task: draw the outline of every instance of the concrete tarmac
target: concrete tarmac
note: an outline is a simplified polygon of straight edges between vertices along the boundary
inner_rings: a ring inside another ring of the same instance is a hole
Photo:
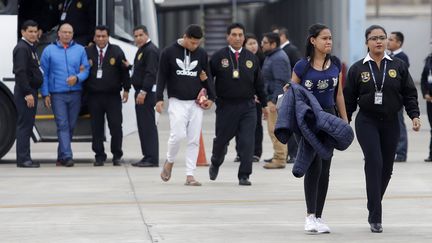
[[[92,167],[93,155],[90,143],[74,143],[73,150],[77,164],[73,168],[55,167],[57,143],[46,143],[32,144],[32,159],[42,162],[41,169],[16,168],[14,147],[0,162],[0,242],[12,243],[19,242],[44,243],[57,242],[80,243],[95,242],[106,243],[113,242],[222,243],[334,242],[432,242],[432,163],[423,162],[428,152],[430,133],[426,115],[422,115],[423,125],[419,133],[408,130],[409,142],[408,162],[395,164],[393,176],[383,201],[383,234],[370,233],[367,217],[363,154],[356,140],[347,151],[336,151],[332,162],[330,182],[323,218],[331,229],[331,233],[323,235],[308,235],[303,232],[306,209],[303,190],[303,179],[295,178],[291,172],[292,164],[281,170],[267,170],[261,167],[265,162],[254,163],[254,171],[251,177],[253,185],[249,187],[239,186],[237,178],[238,163],[234,163],[235,152],[233,142],[216,181],[209,181],[208,167],[197,167],[196,178],[204,185],[200,187],[185,187],[184,143],[174,166],[172,178],[169,182],[162,182],[159,176],[161,168],[136,168],[129,165],[140,158],[139,138],[136,132],[124,138],[125,166],[115,167],[108,161],[104,167]],[[211,153],[215,116],[213,111],[206,111],[203,129],[207,159]],[[168,134],[168,118],[166,112],[160,118],[159,130],[161,166],[165,158]],[[265,131],[263,160],[272,156],[272,148],[268,135]],[[410,120],[406,117],[407,127],[411,127]],[[109,143],[104,146],[109,151]]]

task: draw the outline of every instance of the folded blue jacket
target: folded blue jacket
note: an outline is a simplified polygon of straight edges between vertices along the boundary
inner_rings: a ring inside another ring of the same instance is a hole
[[[89,74],[89,65],[87,55],[84,47],[72,41],[66,48],[61,43],[57,42],[49,45],[43,51],[41,59],[41,65],[44,75],[44,80],[41,89],[42,96],[47,96],[51,93],[63,93],[73,91],[78,91],[82,90],[82,84],[87,78]],[[77,76],[78,81],[74,86],[69,86],[66,79],[71,76]],[[80,66],[84,67],[84,70],[80,71]]]
[[[354,139],[354,134],[350,125],[340,118],[324,111],[315,97],[301,85],[291,82],[287,91],[284,95],[280,106],[278,110],[278,117],[274,131],[275,135],[280,142],[285,144],[293,133],[301,137],[295,162],[293,166],[292,173],[297,177],[302,177],[308,169],[316,155],[323,159],[329,160],[332,157],[334,149],[343,150],[347,149]]]

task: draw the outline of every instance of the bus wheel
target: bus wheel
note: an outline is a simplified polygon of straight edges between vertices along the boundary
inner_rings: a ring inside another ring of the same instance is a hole
[[[4,93],[0,91],[0,149],[0,159],[8,152],[13,145],[16,137],[16,111],[14,107],[13,101],[10,100]]]

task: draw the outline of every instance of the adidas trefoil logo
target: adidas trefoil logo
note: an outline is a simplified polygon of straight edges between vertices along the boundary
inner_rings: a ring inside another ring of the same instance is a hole
[[[177,65],[183,70],[177,70],[176,73],[178,75],[196,77],[197,75],[197,71],[190,71],[192,70],[197,66],[198,62],[197,60],[190,62],[186,57],[184,61],[183,61],[177,58],[176,57],[176,61]]]

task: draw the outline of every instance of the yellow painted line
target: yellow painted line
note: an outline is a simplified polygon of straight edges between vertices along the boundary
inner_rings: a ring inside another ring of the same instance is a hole
[[[180,201],[176,200],[168,201],[138,201],[142,205],[201,205],[208,204],[212,205],[229,204],[247,204],[280,203],[299,202],[303,202],[304,199],[297,198],[295,199],[261,199],[239,200],[235,199],[219,200],[186,200]],[[0,209],[19,208],[40,208],[63,207],[74,207],[97,206],[115,206],[130,205],[134,205],[137,203],[134,201],[115,201],[113,202],[103,202],[71,203],[50,203],[28,204],[0,205]],[[432,199],[432,195],[400,195],[398,196],[388,196],[383,200],[411,200],[428,199]],[[354,197],[350,198],[328,198],[327,201],[349,201],[366,200],[366,197]]]
[[[38,120],[50,120],[54,119],[54,115],[36,115],[35,119]]]
[[[35,119],[38,120],[52,120],[54,119],[54,115],[52,114],[50,115],[36,115]],[[89,120],[90,116],[89,114],[88,114],[84,115],[79,117],[82,118],[88,118]]]

